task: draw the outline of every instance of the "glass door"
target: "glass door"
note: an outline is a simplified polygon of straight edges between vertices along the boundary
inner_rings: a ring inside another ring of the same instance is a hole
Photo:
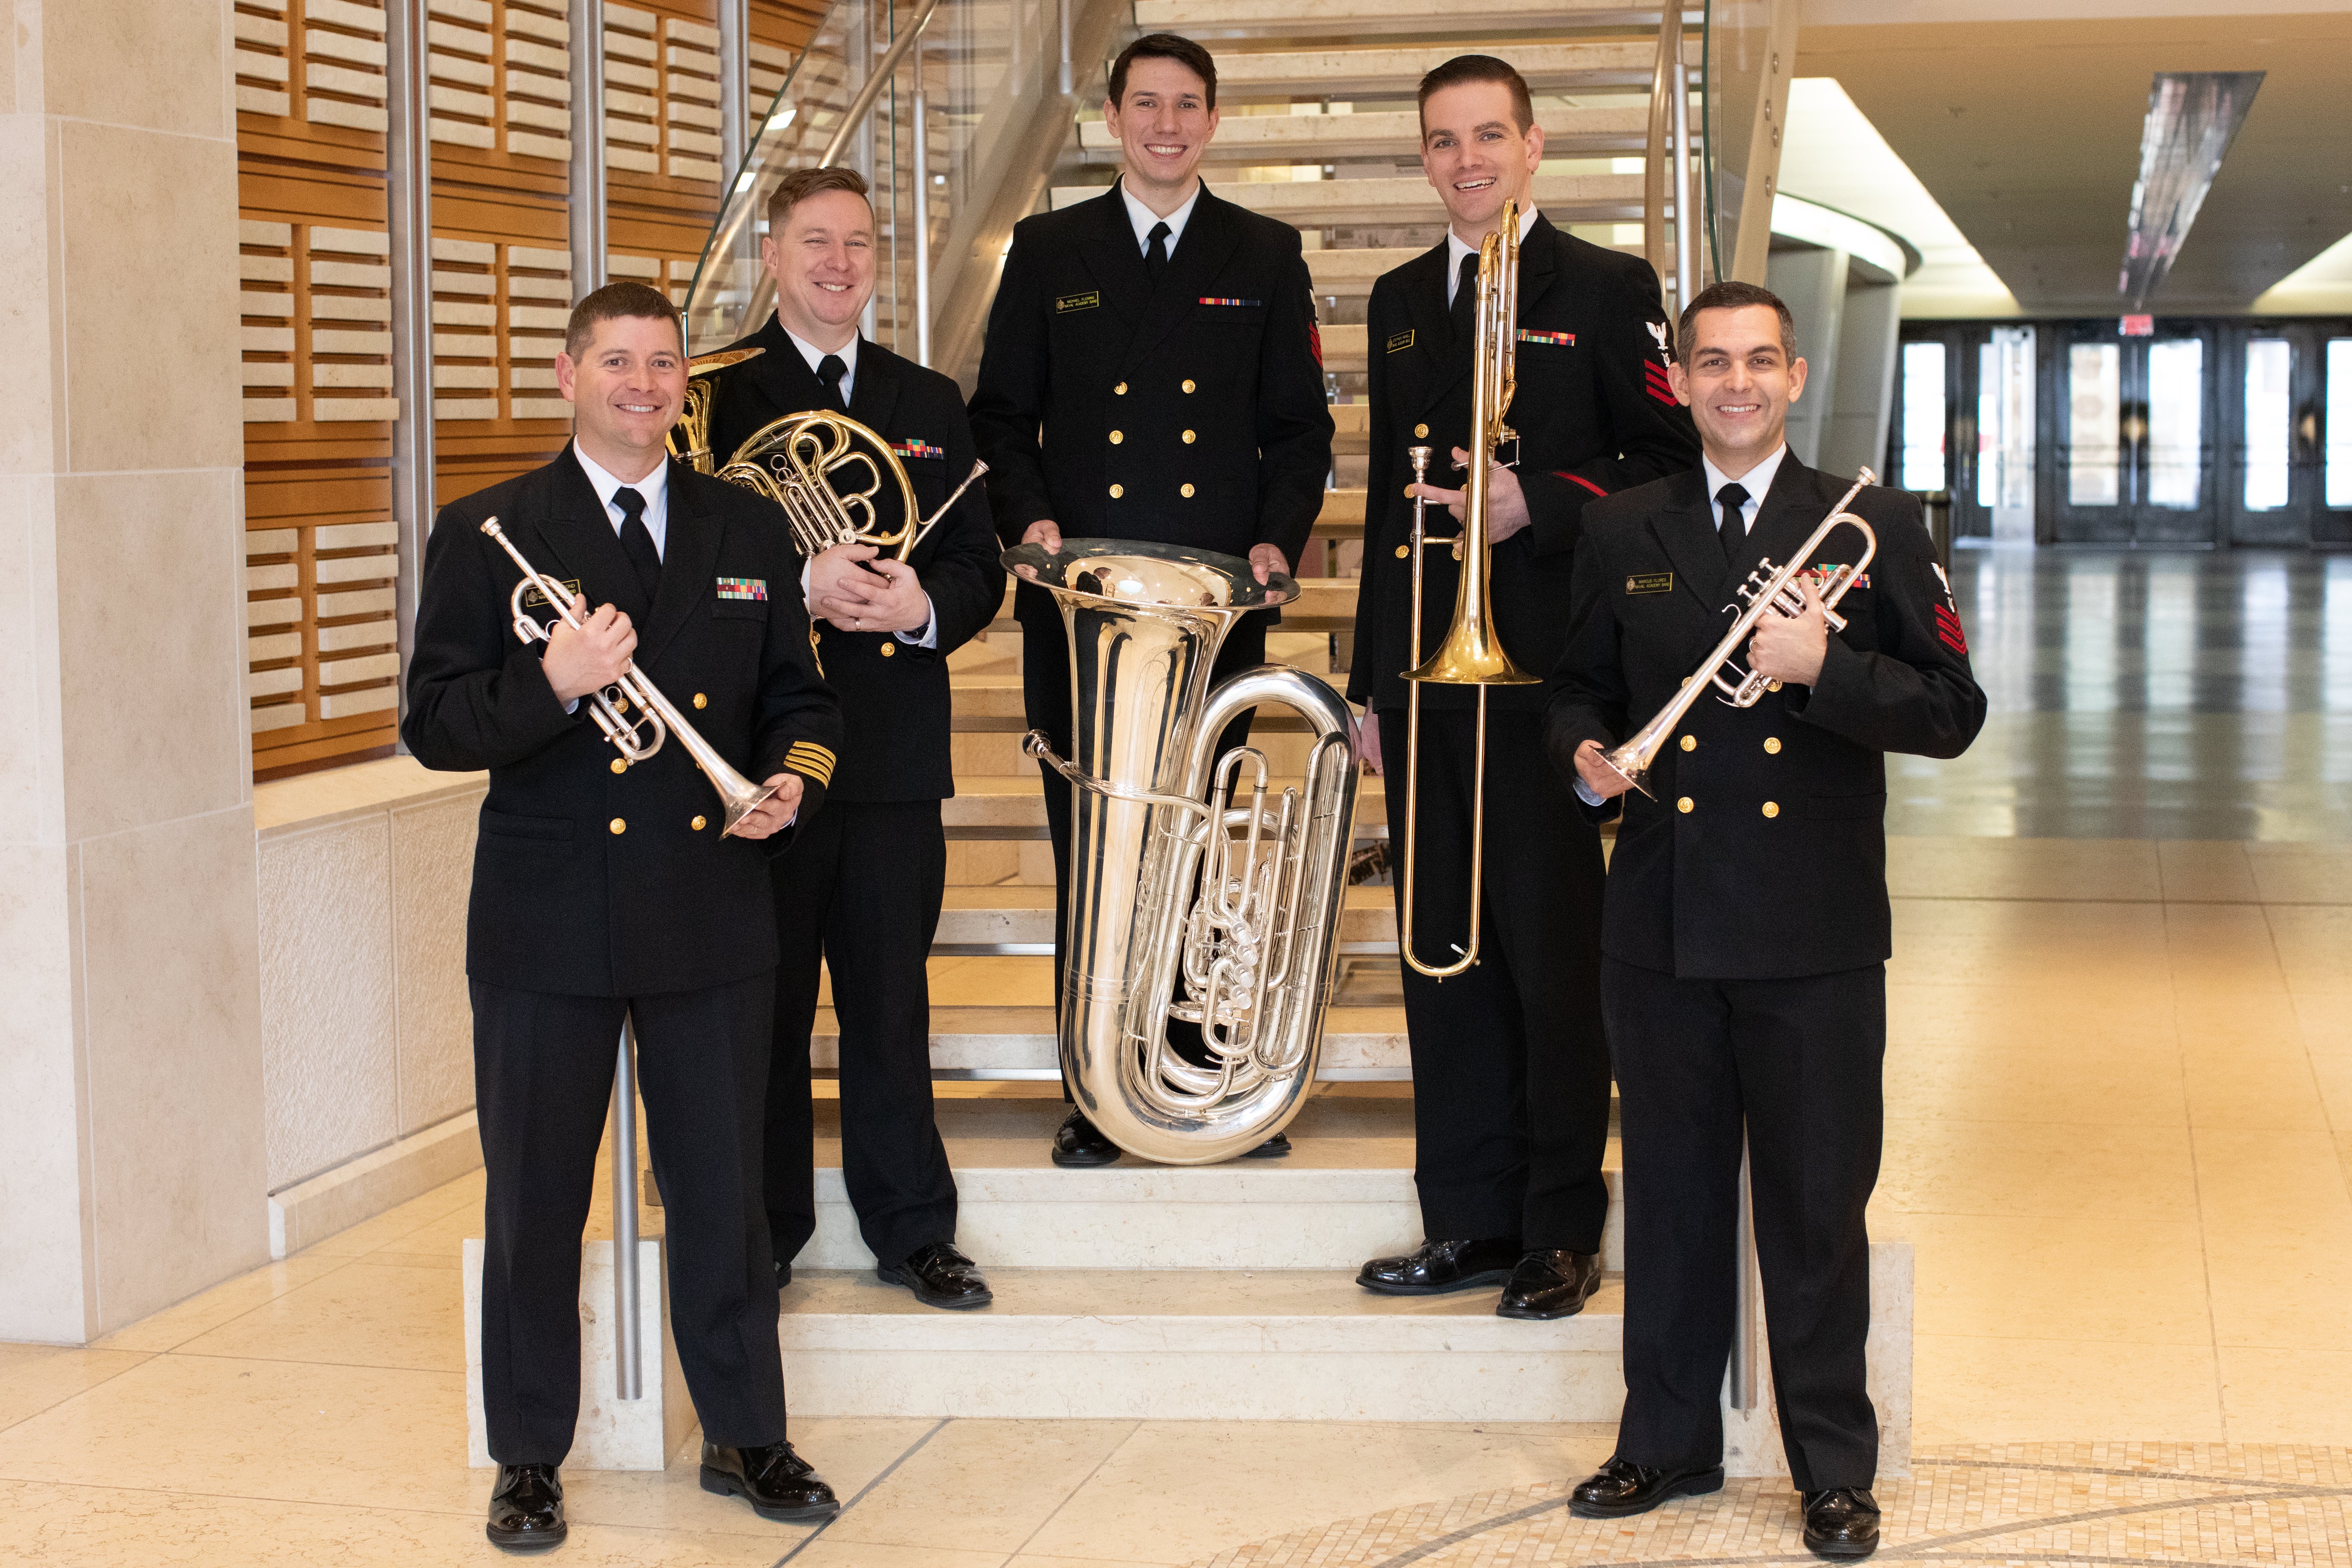
[[[2338,321],[2235,323],[2225,331],[2222,389],[2236,404],[2229,447],[2232,470],[2223,477],[2221,500],[2231,543],[2289,546],[2352,541],[2352,331]]]
[[[2214,470],[2215,344],[2210,327],[2167,325],[2152,339],[2119,339],[2111,324],[2085,322],[2068,329],[2060,360],[2053,534],[2060,542],[2128,544],[2212,543],[2216,539],[2218,478]]]

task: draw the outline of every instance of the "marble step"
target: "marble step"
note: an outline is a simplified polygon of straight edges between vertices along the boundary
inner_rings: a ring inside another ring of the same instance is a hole
[[[1211,167],[1333,163],[1363,159],[1411,159],[1417,154],[1420,129],[1417,112],[1391,110],[1368,113],[1311,113],[1237,115],[1223,120],[1202,159]],[[1648,110],[1636,100],[1627,104],[1586,108],[1543,107],[1537,119],[1545,132],[1547,158],[1639,154],[1646,149]],[[1081,161],[1088,166],[1116,167],[1119,161],[1119,143],[1104,121],[1095,120],[1079,125]],[[1219,190],[1230,193],[1234,187],[1222,183]]]
[[[1225,184],[1220,194],[1258,214],[1303,227],[1440,225],[1444,217],[1436,194],[1420,174],[1405,177]],[[1640,174],[1538,174],[1534,182],[1535,201],[1556,224],[1637,223],[1643,219],[1643,180]],[[1100,185],[1055,186],[1052,204],[1057,210],[1102,195]],[[1327,331],[1324,364],[1329,372],[1351,368],[1338,362]]]
[[[1548,1324],[1498,1319],[1486,1289],[1431,1298],[1383,1298],[1360,1289],[1349,1269],[1127,1271],[997,1268],[989,1270],[995,1303],[983,1310],[950,1313],[925,1308],[869,1273],[798,1272],[782,1295],[780,1335],[793,1411],[801,1415],[1200,1420],[1444,1421],[1600,1421],[1614,1419],[1621,1405],[1622,1285],[1610,1279],[1580,1315]]]
[[[957,795],[942,802],[942,817],[950,837],[1043,838],[1045,824],[1041,774],[1031,768],[1017,773],[962,775],[956,780]],[[1386,822],[1382,779],[1369,775],[1360,781],[1356,812],[1358,838],[1362,838]]]
[[[982,1077],[1055,1077],[1058,1062],[1054,1011],[1049,1004],[1030,1005],[933,1005],[930,1010],[930,1056],[933,1070]],[[1400,1005],[1339,1006],[1328,1009],[1318,1076],[1331,1080],[1403,1079],[1411,1074],[1403,1007]],[[812,1037],[812,1065],[821,1070],[839,1069],[839,1028],[833,1008],[819,1008]]]
[[[1628,5],[1624,0],[1500,0],[1480,6],[1475,16],[1431,13],[1425,0],[1286,0],[1271,5],[1251,0],[1137,0],[1133,13],[1139,31],[1171,29],[1204,41],[1258,38],[1354,37],[1443,33],[1460,49],[1470,48],[1477,32],[1563,31],[1586,28],[1639,29],[1654,36],[1661,19],[1660,6]],[[1701,23],[1705,11],[1694,5],[1685,12],[1686,26]]]
[[[996,886],[948,888],[932,952],[940,956],[972,956],[1019,949],[1030,956],[1050,956],[1053,950],[1054,890],[1051,887]],[[1349,888],[1342,914],[1341,941],[1351,948],[1372,947],[1392,952],[1396,938],[1393,896],[1390,887],[1367,885]]]

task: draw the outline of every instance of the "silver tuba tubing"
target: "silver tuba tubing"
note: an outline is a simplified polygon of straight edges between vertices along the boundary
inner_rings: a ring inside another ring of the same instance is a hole
[[[1166,1164],[1210,1163],[1234,1158],[1284,1130],[1311,1087],[1334,976],[1358,777],[1349,710],[1333,689],[1297,669],[1265,665],[1207,685],[1218,647],[1239,615],[1277,605],[1294,591],[1286,578],[1260,589],[1242,562],[1157,545],[1070,540],[1055,558],[1028,546],[1007,556],[1012,564],[1045,564],[1070,637],[1075,710],[1070,759],[1056,756],[1042,733],[1032,731],[1024,748],[1073,782],[1071,882],[1058,1047],[1077,1106],[1121,1149]],[[1267,703],[1296,709],[1315,736],[1302,784],[1272,794],[1265,753],[1248,746],[1217,759],[1221,731],[1241,713]],[[1188,1064],[1167,1045],[1171,1017],[1197,1024],[1211,1066]]]

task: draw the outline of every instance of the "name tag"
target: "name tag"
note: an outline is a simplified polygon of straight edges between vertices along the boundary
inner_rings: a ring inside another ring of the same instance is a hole
[[[1517,342],[1541,345],[1571,348],[1576,345],[1575,334],[1567,332],[1543,331],[1523,329],[1517,332]]]
[[[945,460],[946,453],[943,447],[926,444],[919,438],[912,438],[903,443],[892,443],[890,448],[894,454],[903,458],[929,458]]]
[[[523,601],[525,606],[548,605],[550,601],[546,595],[534,586],[526,591]],[[581,597],[582,590],[580,579],[564,580],[562,584],[575,599]]]
[[[1098,308],[1100,302],[1099,291],[1090,291],[1085,293],[1060,297],[1055,300],[1055,306],[1057,314]]]
[[[747,601],[766,601],[769,595],[765,579],[721,576],[717,579],[717,597],[722,600]]]
[[[1653,595],[1671,592],[1674,585],[1674,574],[1665,573],[1631,575],[1626,579],[1625,592],[1629,595]]]
[[[1202,306],[1255,308],[1263,307],[1263,300],[1221,297],[1198,297],[1197,303]]]
[[[1414,344],[1414,331],[1411,329],[1388,338],[1386,344],[1386,353],[1392,353],[1410,348]]]

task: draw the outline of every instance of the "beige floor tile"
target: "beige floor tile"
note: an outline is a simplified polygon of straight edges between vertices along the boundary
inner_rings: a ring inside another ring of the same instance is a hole
[[[2304,1044],[2315,1055],[2352,1055],[2352,995],[2343,993],[2303,994],[2294,997],[2294,1006]]]
[[[2068,1339],[2116,1342],[2210,1344],[2212,1330],[2206,1297],[2201,1230],[2195,1218],[2143,1221],[2119,1227],[2104,1217],[2060,1219],[1979,1215],[1905,1215],[1900,1227],[1916,1247],[1916,1333],[1978,1338]]]
[[[31,1417],[134,1367],[148,1358],[145,1352],[26,1344],[0,1343],[0,1428]]]
[[[2352,1132],[2352,1058],[2333,1054],[2318,1054],[2307,1058],[2329,1128],[2339,1132]]]
[[[1008,1553],[1019,1548],[1136,1428],[1134,1422],[961,1420],[950,1422],[825,1531],[828,1541]]]
[[[478,1170],[328,1238],[295,1256],[299,1257],[355,1257],[384,1247],[453,1212],[470,1206],[478,1211],[483,1199],[485,1175]]]
[[[2260,896],[2246,845],[2232,841],[2172,840],[2157,845],[2161,874],[2163,897],[2169,901],[2256,901]]]
[[[1266,1423],[1147,1423],[1059,1510],[1025,1549],[1038,1555],[1181,1563],[1248,1541],[1283,1534],[1323,1521],[1480,1488],[1579,1479],[1609,1457],[1614,1432],[1585,1426],[1491,1432],[1462,1426]],[[1194,1487],[1190,1479],[1217,1477],[1214,1486]]]
[[[2020,969],[2006,984],[1965,985],[1913,982],[1908,976],[1934,966],[1891,964],[1887,992],[1889,1040],[1894,1045],[1937,1045],[2000,1050],[2049,1049],[2051,1042],[2063,1042],[2067,1058],[2170,1059],[2177,1052],[2179,1038],[2174,999],[2164,986],[2118,992],[2085,990],[2048,975],[2038,966]]]
[[[2150,1346],[2098,1342],[1988,1339],[1921,1334],[1916,1338],[1914,1443],[1918,1446],[2088,1439],[2122,1433],[2160,1433],[2169,1441],[2221,1441],[2224,1435],[2213,1352],[2210,1346]]]
[[[2277,1236],[2311,1235],[2332,1237],[2352,1226],[2352,1205],[2343,1189],[2333,1138],[2324,1131],[2267,1131],[2200,1128],[2193,1133],[2200,1205],[2210,1237],[2242,1237],[2253,1242]]]
[[[2352,1349],[2260,1349],[2224,1343],[2219,1348],[2222,1401],[2230,1443],[2278,1443],[2352,1446]]]
[[[2352,907],[2265,905],[2265,911],[2287,984],[2298,998],[2352,992]]]
[[[1905,965],[1905,981],[1954,985],[2011,984],[2025,979],[2042,980],[2091,994],[2140,991],[2165,982],[2164,906],[2153,903],[2043,902],[1913,899],[1895,901],[1894,918],[1895,952],[1930,960]]]
[[[1890,1214],[1960,1214],[2104,1219],[2119,1224],[2195,1215],[2198,1197],[2187,1129],[2050,1123],[1898,1121],[1889,1119],[1875,1205]],[[1950,1136],[1953,1125],[1966,1125],[1966,1137]]]
[[[1895,1120],[1950,1122],[2052,1122],[2178,1128],[2187,1121],[2186,1100],[2178,1054],[2127,1048],[2096,1051],[1918,1044],[1900,1037],[1890,1043],[1884,1073],[1887,1114]],[[1955,1128],[1941,1136],[1968,1142],[1972,1135]]]
[[[179,1347],[179,1353],[463,1373],[466,1365],[461,1275],[445,1268],[385,1266],[370,1255],[310,1284],[283,1294],[252,1311]]]
[[[1078,1558],[1024,1552],[1011,1558],[1004,1568],[1133,1568],[1137,1559]]]
[[[840,1540],[830,1529],[792,1556],[793,1568],[1002,1568],[1007,1558],[1003,1552],[911,1547]]]
[[[2165,906],[2168,975],[2177,996],[2219,1000],[2273,995],[2283,1000],[2288,993],[2264,910],[2258,905],[2180,903]]]
[[[1896,898],[2016,900],[2156,900],[2163,895],[2156,844],[2147,840],[2040,839],[1953,837],[1891,837],[1886,847],[1889,890]]]
[[[47,1568],[418,1568],[422,1565],[502,1561],[483,1538],[481,1512],[413,1511],[120,1489],[0,1482],[0,1512],[5,1512],[8,1562]],[[614,1568],[766,1568],[806,1532],[772,1525],[765,1534],[704,1534],[583,1524],[575,1515],[560,1562]]]
[[[2190,1124],[2198,1128],[2323,1131],[2328,1124],[2310,1056],[2294,1035],[2239,1040],[2228,1045],[2214,1044],[2209,1037],[2188,1037],[2182,1061]]]
[[[358,1497],[387,1509],[476,1513],[487,1499],[489,1480],[466,1468],[463,1374],[162,1354],[42,1414],[0,1431],[0,1478],[65,1484],[117,1485],[127,1476],[168,1491],[296,1501],[341,1502]]]
[[[350,1263],[348,1257],[307,1252],[241,1275],[153,1315],[92,1342],[92,1348],[143,1352],[166,1352],[305,1284],[322,1279]]]
[[[2352,845],[2256,843],[2244,846],[2261,899],[2270,903],[2352,904]]]

